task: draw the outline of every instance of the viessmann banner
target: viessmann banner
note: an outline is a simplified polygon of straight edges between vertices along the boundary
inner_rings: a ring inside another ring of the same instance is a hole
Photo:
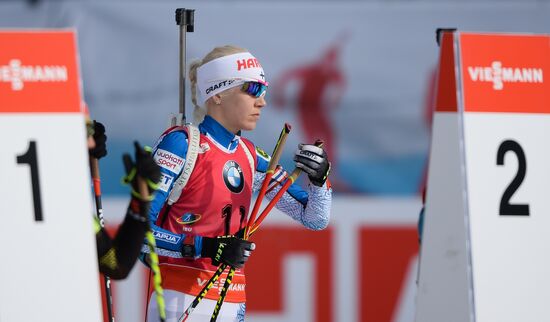
[[[77,76],[78,75],[76,51],[76,39],[72,38],[68,42],[67,33],[51,31],[47,32],[17,31],[5,31],[0,34],[0,41],[4,44],[0,53],[0,94],[1,100],[0,109],[5,112],[59,112],[80,111],[81,104],[80,99],[80,81]]]
[[[416,321],[437,321],[451,319],[458,321],[536,321],[549,320],[545,294],[550,287],[550,280],[545,272],[550,269],[550,262],[542,254],[547,250],[550,206],[547,186],[550,179],[550,152],[545,146],[550,133],[550,94],[547,76],[550,69],[550,39],[549,35],[445,32],[442,37],[437,106],[434,117],[425,209],[426,213],[420,260]]]
[[[508,35],[507,37],[489,36],[483,37],[467,34],[461,36],[461,48],[473,48],[477,50],[465,50],[461,52],[462,71],[464,87],[464,105],[467,112],[547,113],[549,104],[548,88],[544,82],[548,81],[549,59],[550,47],[547,36],[527,35]],[[514,42],[521,42],[521,48],[514,48]]]
[[[17,246],[5,248],[3,254],[6,260],[0,267],[0,320],[13,322],[30,320],[73,321],[76,315],[81,321],[100,322],[101,318],[97,255],[92,219],[89,159],[87,151],[84,114],[81,108],[78,54],[74,30],[0,30],[0,145],[2,149],[0,156],[0,217],[3,223],[0,227],[0,232],[4,241],[16,241]],[[60,300],[67,309],[59,310]],[[33,303],[33,310],[28,309],[28,303]]]

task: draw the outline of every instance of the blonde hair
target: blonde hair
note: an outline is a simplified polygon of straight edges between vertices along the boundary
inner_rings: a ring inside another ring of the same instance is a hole
[[[224,45],[226,46],[217,47],[208,53],[203,59],[199,59],[192,62],[189,67],[189,76],[191,92],[191,100],[194,106],[193,116],[196,123],[201,123],[207,113],[205,107],[199,105],[197,101],[197,69],[201,66],[215,59],[226,56],[247,51],[246,49],[237,46],[231,45]]]

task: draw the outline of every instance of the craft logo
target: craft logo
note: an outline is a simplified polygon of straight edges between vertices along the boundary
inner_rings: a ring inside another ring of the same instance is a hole
[[[176,222],[182,225],[189,225],[194,223],[200,220],[202,215],[198,214],[187,213],[185,214],[179,218],[176,219]]]
[[[45,82],[49,83],[54,82],[68,82],[68,74],[67,67],[62,65],[61,66],[53,65],[23,65],[19,59],[11,59],[8,65],[0,65],[0,82],[11,83],[11,89],[14,91],[21,91],[24,87],[24,82]]]
[[[226,162],[223,169],[223,176],[224,182],[226,186],[231,192],[235,193],[239,193],[243,190],[244,184],[244,177],[241,168],[237,162],[231,160]]]
[[[221,81],[218,83],[213,85],[206,89],[206,94],[208,94],[211,92],[220,88],[232,85],[235,81],[236,80],[223,80],[225,81]]]
[[[543,68],[530,68],[508,67],[503,67],[501,61],[493,61],[490,67],[470,66],[468,68],[468,73],[472,82],[493,82],[493,90],[502,90],[504,86],[504,83],[543,83]]]

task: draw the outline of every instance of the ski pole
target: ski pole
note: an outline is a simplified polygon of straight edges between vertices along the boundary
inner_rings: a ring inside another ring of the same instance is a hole
[[[302,170],[298,168],[295,168],[284,184],[262,212],[256,221],[252,226],[249,231],[249,235],[253,234],[269,213],[280,199],[282,196],[295,181],[299,176],[301,174]]]
[[[288,174],[284,171],[282,171],[282,166],[278,165],[275,169],[274,173],[271,179],[272,182],[269,185],[266,191],[266,195],[267,194],[274,190],[288,178]],[[279,171],[280,172],[280,176],[279,178],[275,178],[275,174]]]
[[[177,322],[182,322],[186,321],[189,316],[206,295],[211,288],[225,270],[228,264],[220,264],[218,268],[203,288],[199,294],[195,298],[192,303],[188,307],[180,317]]]
[[[275,147],[268,165],[268,169],[260,190],[254,205],[253,210],[247,223],[244,234],[243,239],[247,240],[250,235],[250,230],[253,224],[260,205],[266,193],[267,188],[282,154],[284,144],[286,143],[286,139],[292,127],[287,123],[285,123]],[[212,322],[216,321],[232,281],[232,279],[235,273],[235,268],[231,267],[223,286],[219,297],[210,320]]]
[[[225,281],[213,312],[210,322],[214,322],[216,321],[226,296],[228,290],[232,282],[232,280],[236,270],[234,267],[231,267]]]
[[[245,239],[248,238],[248,231],[255,220],[258,211],[262,201],[266,193],[267,188],[272,177],[275,169],[277,165],[282,154],[282,147],[286,142],[287,135],[290,133],[291,127],[287,122],[283,128],[278,139],[268,166],[265,177],[259,192],[248,221],[246,226],[244,235]]]
[[[296,167],[288,178],[285,183],[266,207],[255,222],[251,224],[251,221],[248,222],[248,226],[247,230],[245,234],[244,239],[248,239],[259,227],[259,226],[283,195],[299,176],[301,174],[302,170]],[[234,274],[235,268],[231,267],[227,278],[221,291],[220,296],[217,303],[210,321],[215,322],[230,286],[232,282],[232,278]],[[320,147],[323,145],[323,141],[317,140],[315,144],[316,146]]]
[[[98,159],[91,157],[90,160],[90,166],[94,192],[96,208],[96,214],[99,219],[100,224],[103,229],[105,225],[103,214],[101,195],[101,184]],[[110,278],[104,275],[103,277],[104,283],[105,294],[108,317],[110,322],[114,322],[115,320],[113,312],[113,308],[111,284]]]
[[[158,256],[155,250],[156,248],[156,243],[150,226],[149,219],[147,219],[147,229],[145,235],[147,242],[149,250],[150,267],[153,272],[153,280],[154,288],[156,295],[156,299],[157,303],[160,322],[166,322],[166,312],[164,299],[164,295],[162,285],[162,279],[159,267],[159,261]],[[137,175],[137,181],[140,197],[141,195],[142,200],[148,200],[149,196],[148,188],[146,183],[144,179]]]

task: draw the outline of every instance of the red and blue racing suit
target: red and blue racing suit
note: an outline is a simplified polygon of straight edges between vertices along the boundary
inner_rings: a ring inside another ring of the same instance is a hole
[[[252,142],[230,132],[211,117],[207,116],[199,126],[200,136],[200,145],[195,167],[178,200],[169,206],[166,201],[175,181],[183,170],[188,147],[188,135],[183,127],[167,130],[159,139],[153,150],[154,159],[161,167],[162,176],[160,185],[151,204],[150,218],[156,242],[164,288],[196,296],[216,269],[209,258],[201,258],[202,237],[214,237],[223,235],[234,234],[245,226],[250,209],[253,192],[258,191],[265,177],[269,158],[263,151],[255,147]],[[325,228],[329,222],[332,191],[328,186],[319,187],[309,184],[307,191],[294,183],[278,202],[276,207],[309,229],[318,230]],[[226,297],[226,302],[241,303],[245,302],[245,279],[243,269],[238,269],[234,277],[232,285]],[[216,301],[219,295],[219,289],[214,286],[205,297]],[[181,256],[184,245],[194,248],[194,256]],[[279,189],[280,185],[265,196],[270,200]],[[276,173],[273,180],[284,177],[285,173],[283,170]],[[143,247],[142,252],[148,252],[147,247]]]

